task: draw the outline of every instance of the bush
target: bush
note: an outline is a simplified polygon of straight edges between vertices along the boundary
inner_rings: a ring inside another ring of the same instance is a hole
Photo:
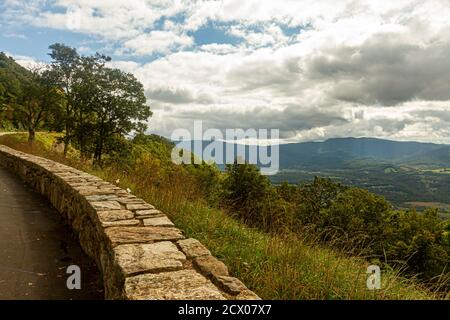
[[[383,236],[383,231],[385,227],[385,218],[388,214],[391,207],[383,197],[374,195],[366,190],[355,188],[350,188],[338,194],[335,199],[328,207],[320,211],[323,223],[321,228],[330,232],[341,246],[356,249],[361,252],[371,253],[380,251],[379,249]]]
[[[448,268],[450,264],[450,248],[447,230],[448,224],[440,219],[436,209],[429,209],[422,213],[418,213],[414,210],[406,211],[396,211],[390,212],[386,220],[383,237],[383,246],[390,263],[404,266],[409,273],[416,274],[423,279],[431,279],[444,273],[449,273]]]
[[[276,190],[265,176],[261,175],[259,169],[255,165],[235,163],[231,165],[227,165],[225,177],[222,186],[222,205],[228,208],[232,215],[252,226],[258,227],[267,231],[276,231],[281,232],[287,225],[287,221],[289,217],[288,203],[277,195]]]

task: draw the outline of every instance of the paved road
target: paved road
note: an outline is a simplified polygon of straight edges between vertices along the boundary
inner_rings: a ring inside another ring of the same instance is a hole
[[[98,272],[93,263],[84,253],[59,215],[43,197],[33,191],[18,178],[0,166],[0,299],[103,299],[102,286]],[[82,290],[68,290],[66,284],[68,275],[66,272],[68,265],[78,264],[81,268]]]

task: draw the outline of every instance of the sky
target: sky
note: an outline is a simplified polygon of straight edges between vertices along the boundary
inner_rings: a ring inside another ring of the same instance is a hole
[[[72,46],[85,56],[99,52],[112,56],[112,66],[134,74],[144,85],[146,96],[154,114],[149,123],[149,131],[169,137],[174,130],[182,128],[192,129],[195,120],[202,120],[204,128],[279,129],[282,142],[317,141],[338,137],[371,137],[444,143],[450,143],[450,18],[450,0],[405,1],[333,0],[235,0],[211,1],[190,0],[28,0],[0,0],[0,50],[12,56],[22,65],[31,66],[36,63],[49,63],[48,45],[58,42]]]

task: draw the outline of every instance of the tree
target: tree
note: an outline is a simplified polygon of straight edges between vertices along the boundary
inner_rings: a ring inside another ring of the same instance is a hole
[[[339,243],[348,247],[367,250],[371,253],[383,251],[381,248],[386,218],[391,210],[391,206],[383,197],[373,194],[366,190],[358,188],[350,188],[338,194],[329,207],[322,210],[320,214],[323,218],[323,222],[322,229],[329,232],[325,234],[325,239],[337,241]],[[333,239],[327,239],[328,236],[333,236]],[[337,240],[335,236],[339,236]]]
[[[123,146],[125,135],[131,132],[143,132],[147,127],[146,121],[152,114],[146,102],[143,86],[133,75],[117,69],[108,68],[106,65],[112,58],[97,53],[91,56],[79,56],[75,49],[60,44],[55,44],[49,47],[53,50],[50,55],[53,60],[50,73],[54,84],[63,90],[65,97],[65,113],[64,117],[65,131],[64,141],[66,154],[69,144],[75,143],[84,159],[93,157],[93,163],[102,165],[102,156],[106,153],[113,153]]]
[[[74,119],[76,124],[73,129],[73,135],[82,157],[86,159],[91,157],[93,152],[92,146],[95,142],[94,135],[96,124],[99,96],[102,90],[100,87],[106,62],[110,61],[110,58],[103,55],[97,54],[93,56],[80,57],[74,76],[77,80],[73,87],[73,91],[76,97],[75,101],[76,105],[74,109]]]
[[[392,211],[386,218],[386,223],[383,232],[383,245],[384,253],[390,263],[396,264],[406,268],[409,273],[416,274],[422,278],[427,280],[447,272],[450,265],[450,248],[446,231],[449,225],[439,217],[437,209],[428,209],[422,213],[418,213],[414,209],[407,211]]]
[[[222,201],[225,206],[227,206],[234,215],[249,224],[268,231],[282,231],[282,228],[288,225],[286,222],[290,217],[287,213],[286,203],[276,192],[267,177],[262,175],[258,167],[249,163],[242,164],[236,163],[227,166],[225,178],[223,182],[223,190]]]
[[[76,76],[80,58],[75,49],[59,43],[55,43],[49,47],[52,51],[49,55],[53,60],[51,64],[51,70],[49,73],[49,77],[54,85],[58,87],[63,91],[65,99],[64,104],[64,118],[65,134],[63,138],[64,146],[64,155],[66,155],[69,146],[73,138],[73,133],[76,103],[79,92],[73,88],[80,82],[80,78]]]
[[[3,126],[7,125],[9,127],[14,126],[18,126],[19,124],[16,119],[13,118],[13,103],[21,94],[21,84],[29,75],[29,71],[19,65],[11,58],[2,52],[0,52],[0,115],[1,125]]]
[[[11,104],[13,108],[13,112],[14,118],[18,120],[23,128],[29,132],[28,140],[30,143],[34,143],[37,128],[49,117],[52,110],[53,109],[58,107],[61,101],[61,95],[57,88],[53,87],[48,78],[46,77],[47,73],[40,69],[31,70],[28,78],[22,82],[20,94],[15,98]]]
[[[348,188],[341,184],[325,178],[315,177],[313,182],[300,185],[297,193],[294,197],[294,201],[297,207],[297,215],[303,224],[310,224],[320,226],[324,224],[323,215],[320,214],[321,210],[329,208],[338,195],[346,190]]]
[[[104,66],[98,69],[99,74],[95,77],[96,85],[95,99],[93,102],[93,109],[95,113],[94,136],[94,163],[101,165],[103,154],[116,150],[121,147],[117,143],[117,136],[121,137],[133,131],[138,132],[143,132],[148,127],[146,122],[152,113],[146,103],[146,98],[144,92],[143,86],[132,74],[123,72],[121,70],[108,68]]]

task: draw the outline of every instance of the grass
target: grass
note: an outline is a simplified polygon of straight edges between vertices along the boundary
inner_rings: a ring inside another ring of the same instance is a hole
[[[2,136],[0,142],[20,150],[47,157],[87,171],[113,183],[119,178],[121,187],[131,189],[133,193],[151,203],[166,213],[180,229],[184,230],[187,236],[200,240],[217,257],[225,262],[233,275],[239,278],[251,289],[264,299],[437,299],[439,296],[427,290],[412,279],[405,279],[396,270],[382,270],[382,285],[380,290],[369,291],[366,286],[368,264],[363,258],[351,257],[327,247],[323,247],[295,235],[275,236],[250,228],[235,220],[221,210],[210,208],[201,200],[186,200],[181,196],[183,188],[189,188],[182,180],[173,182],[170,188],[162,188],[148,182],[148,179],[124,172],[105,169],[101,170],[77,161],[75,151],[66,159],[53,150],[54,135],[39,133],[36,146],[30,147],[26,142],[26,135]]]

